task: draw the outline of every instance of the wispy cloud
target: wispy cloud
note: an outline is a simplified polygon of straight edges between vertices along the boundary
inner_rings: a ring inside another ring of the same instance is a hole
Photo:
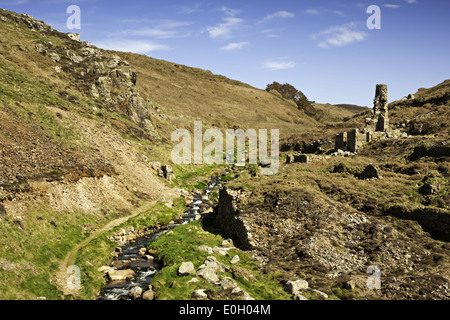
[[[395,9],[401,7],[401,5],[393,4],[385,4],[382,6],[389,8]]]
[[[223,37],[224,38],[229,38],[231,33],[240,27],[243,21],[243,19],[235,17],[226,17],[222,19],[224,22],[216,26],[212,27],[207,27],[207,30],[211,38]]]
[[[405,0],[406,3],[411,4],[417,3],[417,0]]]
[[[266,37],[271,38],[277,38],[281,36],[278,34],[284,31],[284,29],[280,28],[276,29],[268,29],[262,30],[262,33],[266,35]]]
[[[183,38],[189,37],[193,32],[179,28],[190,26],[194,24],[194,22],[186,21],[160,20],[152,20],[145,19],[141,20],[128,20],[127,23],[139,25],[152,23],[156,26],[148,28],[128,29],[121,33],[125,35],[139,36],[143,36],[160,39]]]
[[[234,43],[230,43],[226,46],[220,48],[220,50],[225,51],[230,51],[239,50],[248,45],[249,45],[249,42],[232,42]]]
[[[258,22],[258,24],[264,23],[274,19],[279,19],[279,18],[283,19],[288,18],[292,18],[296,16],[292,13],[287,11],[279,11],[268,15]]]
[[[179,12],[183,14],[190,14],[198,12],[202,12],[205,10],[201,8],[202,6],[202,4],[200,3],[196,3],[191,6],[183,6]]]
[[[241,12],[240,10],[232,9],[225,6],[222,7],[216,10],[218,10],[224,12],[226,15],[231,16],[235,16]]]
[[[344,12],[338,10],[334,10],[333,13],[335,13],[337,15],[344,17],[346,16]]]
[[[313,34],[312,37],[314,40],[318,40],[318,46],[322,48],[337,47],[341,47],[349,45],[354,43],[363,41],[367,38],[368,34],[367,32],[358,29],[358,23],[352,22],[344,25],[336,26],[332,27],[321,32],[317,34]]]
[[[28,2],[28,0],[15,0],[13,1],[9,1],[0,3],[0,5],[20,5],[27,4]]]
[[[174,30],[156,29],[146,28],[148,29],[130,30],[126,30],[121,34],[132,35],[141,36],[145,36],[158,39],[164,39],[185,38],[191,36],[191,32],[187,31],[186,32],[182,31]]]
[[[308,9],[305,11],[307,14],[314,15],[318,15],[319,13],[319,11],[315,9]]]
[[[295,62],[287,60],[287,58],[278,58],[276,59],[268,59],[263,62],[262,67],[262,68],[270,71],[274,71],[290,69],[295,68],[296,65]]]
[[[117,51],[130,52],[141,54],[146,54],[155,51],[167,51],[173,49],[165,45],[158,44],[147,41],[141,40],[117,39],[108,39],[102,41],[92,42],[97,46],[104,49]]]

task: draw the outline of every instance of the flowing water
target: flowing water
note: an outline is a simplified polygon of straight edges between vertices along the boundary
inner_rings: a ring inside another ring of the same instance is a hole
[[[139,254],[139,250],[148,247],[150,243],[166,232],[180,224],[174,224],[169,226],[166,230],[156,232],[148,236],[142,237],[137,239],[131,243],[121,247],[121,252],[116,261],[113,262],[113,266],[119,270],[124,269],[132,269],[135,273],[134,280],[126,281],[108,281],[101,291],[98,300],[130,300],[129,291],[134,287],[141,287],[144,293],[148,288],[153,278],[161,268],[159,264],[151,259],[147,260],[147,256],[143,256]],[[220,180],[213,177],[210,181],[203,194],[193,194],[194,201],[189,205],[189,209],[183,214],[182,223],[188,223],[200,218],[199,209],[206,206],[201,199],[210,193],[214,187],[220,184]]]

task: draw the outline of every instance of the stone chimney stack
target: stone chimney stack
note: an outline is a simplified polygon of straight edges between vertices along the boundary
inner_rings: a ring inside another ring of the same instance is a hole
[[[376,84],[376,91],[375,95],[373,113],[374,111],[374,118],[376,122],[376,126],[375,131],[386,131],[389,126],[388,103],[387,85],[383,84]]]

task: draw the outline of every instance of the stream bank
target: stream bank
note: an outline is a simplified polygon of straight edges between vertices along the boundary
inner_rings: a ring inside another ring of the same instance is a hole
[[[191,200],[181,219],[176,223],[171,223],[167,226],[154,228],[144,228],[144,231],[135,236],[136,232],[131,227],[122,230],[122,235],[115,235],[119,245],[115,250],[113,260],[106,266],[99,268],[99,271],[104,273],[106,284],[102,289],[97,300],[150,300],[154,299],[155,294],[152,289],[151,282],[157,272],[161,270],[161,266],[153,257],[154,252],[148,251],[149,244],[165,233],[169,231],[177,226],[201,219],[202,215],[212,212],[212,203],[207,199],[210,192],[221,183],[219,178],[211,178],[207,186],[203,192],[192,193],[188,198]]]

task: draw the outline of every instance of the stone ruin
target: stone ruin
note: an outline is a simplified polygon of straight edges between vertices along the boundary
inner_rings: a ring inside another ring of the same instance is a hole
[[[388,102],[387,85],[383,84],[377,84],[376,87],[372,116],[365,119],[365,127],[363,130],[355,129],[345,132],[339,133],[335,139],[335,150],[347,151],[355,153],[365,144],[373,140],[392,137],[393,135],[390,129],[389,121]]]

